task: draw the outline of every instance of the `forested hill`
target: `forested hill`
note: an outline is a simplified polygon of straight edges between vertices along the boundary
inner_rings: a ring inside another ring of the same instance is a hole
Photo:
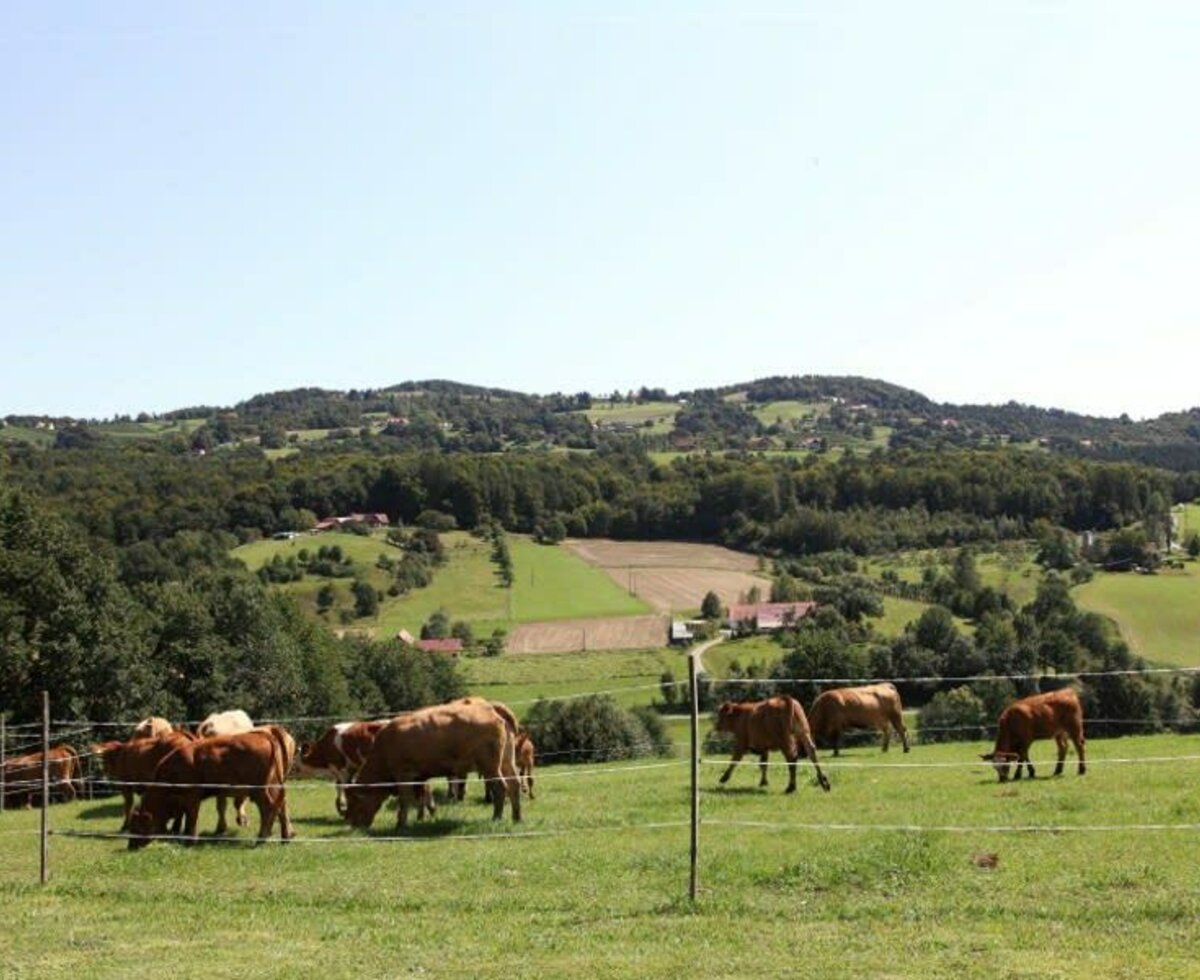
[[[1200,469],[1200,408],[1146,420],[1098,417],[1010,402],[1002,405],[960,405],[935,402],[921,393],[880,380],[857,376],[775,376],[716,388],[676,392],[646,385],[635,391],[530,394],[445,380],[408,381],[384,388],[341,391],[310,387],[260,394],[231,406],[192,406],[160,414],[85,420],[50,416],[8,416],[0,421],[0,441],[51,449],[97,448],[153,439],[181,451],[208,452],[221,447],[255,446],[270,453],[320,452],[349,443],[374,451],[499,452],[538,449],[592,450],[628,441],[651,453],[743,450],[800,454],[909,448],[983,448],[1006,446],[1106,460],[1129,460],[1181,471]]]

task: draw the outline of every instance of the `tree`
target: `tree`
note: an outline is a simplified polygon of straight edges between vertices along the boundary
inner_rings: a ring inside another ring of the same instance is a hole
[[[701,606],[701,617],[710,620],[716,620],[721,618],[723,611],[721,601],[718,595],[713,591],[708,591],[703,599]]]
[[[420,635],[422,639],[444,639],[449,637],[450,631],[450,620],[446,611],[439,609],[430,615],[421,628]]]
[[[379,596],[377,591],[369,582],[359,579],[354,582],[351,589],[355,602],[355,613],[360,619],[377,615],[379,604]]]
[[[1185,536],[1183,544],[1188,555],[1193,559],[1200,558],[1200,532],[1195,531],[1191,531]]]
[[[326,582],[318,591],[316,597],[317,612],[322,613],[328,612],[334,605],[336,601],[336,593],[335,588],[332,583]]]

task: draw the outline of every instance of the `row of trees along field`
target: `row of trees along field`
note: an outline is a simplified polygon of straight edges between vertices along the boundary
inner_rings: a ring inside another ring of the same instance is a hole
[[[717,541],[748,550],[799,555],[845,548],[859,554],[1026,536],[1038,520],[1072,529],[1109,529],[1165,515],[1171,501],[1192,499],[1200,488],[1200,474],[1176,474],[1130,464],[1099,463],[1017,451],[897,452],[829,460],[691,455],[660,466],[633,448],[587,455],[482,455],[332,453],[269,461],[256,451],[203,457],[181,456],[143,444],[122,449],[49,453],[16,446],[5,455],[3,481],[28,489],[96,537],[126,547],[142,541],[161,544],[180,531],[229,531],[244,540],[284,530],[303,529],[314,517],[353,511],[386,512],[392,521],[411,525],[422,512],[437,511],[463,529],[494,521],[506,529],[532,533],[553,525],[574,536]]]

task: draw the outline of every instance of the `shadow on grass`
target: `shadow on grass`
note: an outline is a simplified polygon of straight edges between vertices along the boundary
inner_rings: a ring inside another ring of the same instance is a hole
[[[80,810],[76,815],[77,819],[84,821],[109,820],[114,819],[121,820],[124,812],[124,806],[120,798],[110,802],[90,806]]]

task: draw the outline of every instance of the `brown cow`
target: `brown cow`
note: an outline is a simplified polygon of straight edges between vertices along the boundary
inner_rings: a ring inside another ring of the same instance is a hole
[[[260,816],[259,841],[269,837],[277,816],[280,821],[280,837],[286,841],[295,835],[288,813],[284,782],[286,778],[286,754],[279,735],[268,728],[229,735],[217,736],[183,744],[165,756],[156,768],[140,807],[133,813],[130,824],[130,850],[144,847],[155,837],[164,834],[169,822],[182,814],[185,822],[184,833],[194,842],[198,836],[198,815],[201,802],[209,796],[246,795],[256,803]],[[224,832],[224,816],[222,812],[218,833]]]
[[[5,806],[31,806],[34,800],[41,798],[43,755],[41,750],[6,760],[4,767],[5,785]],[[64,801],[73,801],[81,790],[82,770],[78,754],[74,748],[68,744],[50,747],[47,754],[50,791],[59,790]]]
[[[492,705],[479,699],[464,699],[453,703],[425,708],[394,718],[380,731],[355,781],[346,787],[347,819],[355,827],[369,827],[382,803],[393,792],[399,797],[397,828],[406,827],[409,803],[420,794],[426,781],[441,776],[457,776],[474,770],[505,787],[511,802],[513,822],[520,821],[520,788],[515,766],[514,743],[505,720]],[[495,820],[503,816],[504,796],[497,794],[492,805]]]
[[[331,727],[314,743],[305,744],[301,750],[301,772],[306,775],[312,775],[328,773],[336,784],[335,806],[339,815],[344,816],[346,812],[344,786],[356,776],[377,736],[387,722],[380,720],[344,722]]]
[[[895,686],[889,682],[871,685],[830,690],[818,695],[808,715],[814,740],[821,745],[832,745],[835,758],[840,754],[840,739],[847,730],[862,728],[879,730],[883,736],[882,751],[888,751],[892,728],[900,736],[905,753],[911,751],[908,736],[903,720],[901,698]]]
[[[517,751],[523,732],[514,712],[504,703],[469,696],[450,703],[473,704],[490,704],[504,721],[509,737],[514,740],[514,757]],[[448,779],[448,797],[461,803],[465,797],[467,777],[469,773],[465,772]],[[484,802],[494,804],[493,793],[493,785],[485,782],[484,791]],[[530,763],[532,769],[532,759]]]
[[[1068,739],[1073,743],[1078,759],[1078,775],[1086,773],[1084,726],[1082,708],[1077,694],[1072,688],[1064,688],[1053,692],[1026,697],[1007,706],[999,717],[997,739],[993,752],[981,755],[982,760],[993,762],[1001,783],[1007,781],[1011,762],[1016,761],[1015,779],[1021,779],[1022,765],[1027,766],[1030,779],[1035,778],[1035,771],[1028,754],[1031,743],[1037,739],[1053,737],[1057,746],[1057,761],[1054,776],[1062,775]]]
[[[168,754],[181,745],[195,740],[195,736],[169,730],[162,738],[133,738],[129,742],[111,741],[91,746],[93,753],[100,758],[103,770],[107,778],[116,783],[123,797],[124,807],[121,831],[128,829],[136,795],[144,792],[144,783],[152,780],[158,763]]]
[[[731,763],[719,780],[722,785],[729,780],[737,764],[748,750],[759,756],[761,772],[760,786],[767,786],[767,762],[769,751],[781,750],[788,762],[789,780],[786,792],[791,793],[796,790],[797,761],[805,755],[812,761],[821,788],[828,792],[831,786],[820,768],[815,747],[803,708],[799,702],[785,695],[758,702],[739,703],[725,702],[718,707],[715,730],[734,734],[735,743]]]

